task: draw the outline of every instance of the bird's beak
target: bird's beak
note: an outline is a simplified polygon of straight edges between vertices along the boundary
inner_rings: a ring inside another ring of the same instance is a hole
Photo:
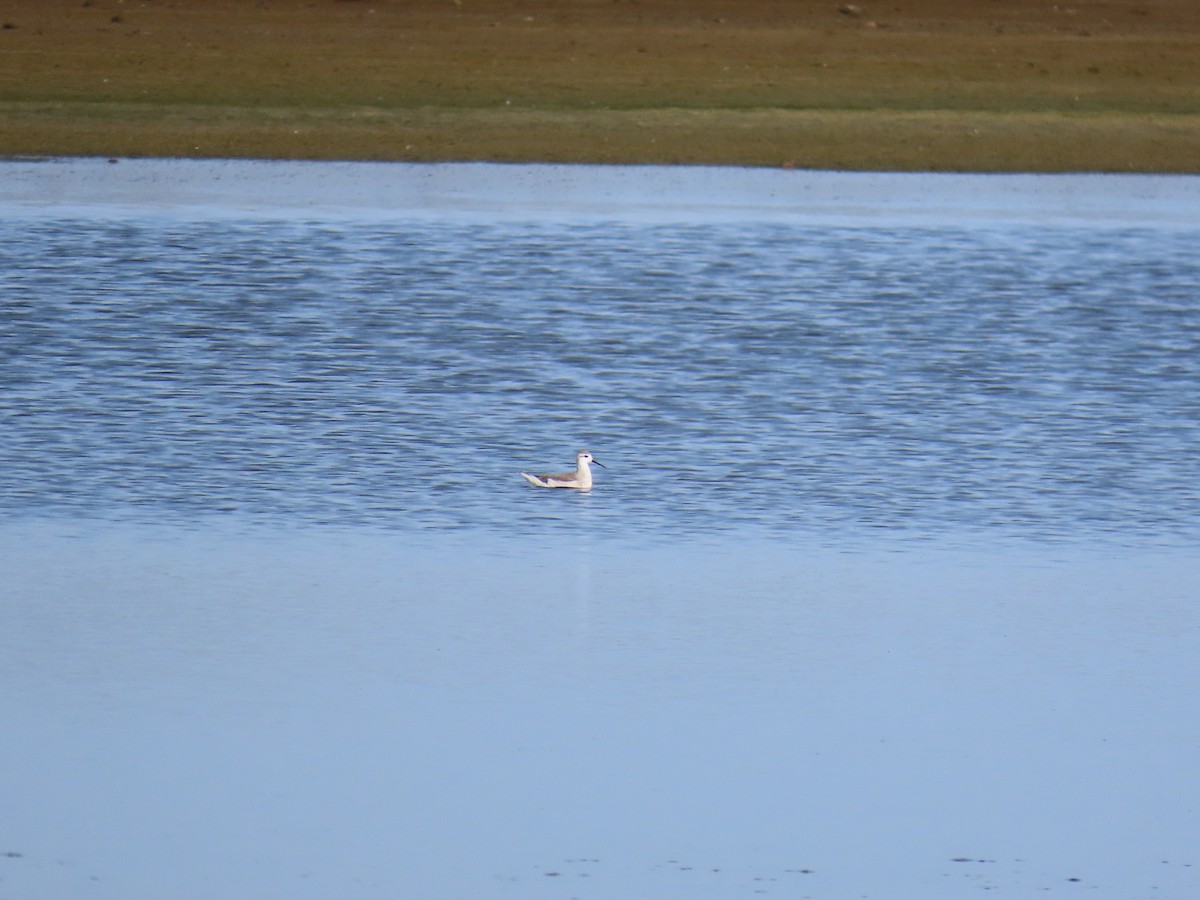
[[[593,457],[592,462],[599,466],[607,468],[606,467],[605,465],[598,460]]]

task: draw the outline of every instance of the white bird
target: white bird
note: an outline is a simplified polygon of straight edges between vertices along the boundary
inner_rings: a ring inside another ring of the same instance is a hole
[[[523,472],[520,473],[529,483],[539,487],[576,489],[582,491],[590,491],[592,487],[592,477],[590,466],[591,462],[605,468],[604,464],[595,459],[589,451],[581,450],[576,455],[577,467],[575,471],[559,474],[547,474],[535,475]]]

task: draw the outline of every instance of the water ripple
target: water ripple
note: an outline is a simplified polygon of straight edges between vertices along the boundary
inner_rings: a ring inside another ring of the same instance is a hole
[[[1151,540],[1197,534],[1200,475],[1200,271],[1193,233],[1144,229],[907,227],[817,228],[785,224],[453,224],[105,221],[67,219],[3,227],[0,426],[0,506],[7,515],[79,514],[181,519],[227,513],[303,522],[361,522],[400,527],[538,528],[559,521],[620,534],[692,533],[745,526],[777,531],[870,528],[1080,537],[1118,535]],[[514,477],[520,467],[565,464],[585,444],[610,466],[592,496],[540,496]]]

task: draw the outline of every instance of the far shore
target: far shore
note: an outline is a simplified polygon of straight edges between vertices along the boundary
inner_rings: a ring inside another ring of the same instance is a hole
[[[1200,173],[1200,5],[1184,0],[1067,5],[919,0],[882,6],[805,0],[577,0],[316,0],[224,0],[180,5],[94,0],[65,4],[10,0],[0,13],[0,156],[73,156],[700,164],[887,171]]]

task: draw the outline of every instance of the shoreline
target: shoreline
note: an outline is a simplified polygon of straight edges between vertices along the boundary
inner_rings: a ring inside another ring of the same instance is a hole
[[[504,109],[332,112],[190,109],[186,117],[170,110],[141,121],[112,106],[73,107],[63,112],[18,110],[0,103],[0,120],[8,130],[0,143],[2,156],[317,160],[379,162],[474,162],[748,166],[850,171],[1022,173],[1113,173],[1200,174],[1200,115],[1156,116],[1096,114],[852,111],[732,110],[559,111]],[[88,125],[99,113],[108,111],[105,126],[97,130]]]
[[[611,221],[655,223],[745,221],[857,226],[866,222],[918,226],[958,222],[971,227],[1052,226],[1195,228],[1195,210],[1200,203],[1200,179],[1186,175],[1087,173],[966,173],[814,171],[725,166],[590,165],[531,163],[412,163],[300,160],[54,157],[0,160],[0,211],[10,220],[93,214],[99,209],[118,217],[197,215],[204,217],[385,220],[578,222]]]
[[[99,0],[69,6],[8,0],[0,43],[0,156],[184,157],[386,161],[718,165],[852,171],[1200,173],[1200,8],[1183,0],[1114,1],[1100,6],[1050,7],[1024,0],[1004,4],[919,0],[881,7],[806,0],[579,2],[564,5],[537,0],[246,2],[218,0],[195,7]]]

